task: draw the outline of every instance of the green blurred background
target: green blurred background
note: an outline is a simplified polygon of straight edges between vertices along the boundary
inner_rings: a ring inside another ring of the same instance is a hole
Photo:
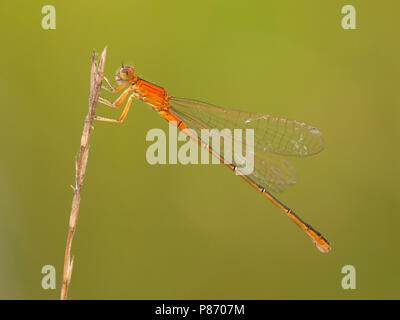
[[[108,44],[106,73],[111,79],[121,63],[134,64],[138,75],[165,88],[173,95],[194,98],[229,107],[282,116],[313,124],[323,132],[326,139],[326,150],[315,157],[289,159],[298,171],[298,185],[277,196],[330,240],[334,250],[325,255],[318,252],[307,237],[272,204],[222,166],[176,165],[151,166],[146,161],[146,132],[153,128],[168,129],[167,123],[142,102],[136,102],[124,124],[95,123],[77,230],[72,249],[75,261],[69,297],[73,299],[389,299],[399,298],[400,268],[399,246],[398,147],[400,44],[398,40],[400,3],[392,1],[350,1],[357,10],[357,30],[343,30],[341,9],[348,1],[117,1],[3,1],[0,5],[1,42],[0,67],[1,124],[0,193],[0,298],[59,299],[65,246],[74,179],[74,162],[88,105],[90,57],[94,48],[98,53]],[[57,269],[57,290],[43,290],[41,268],[49,263]],[[349,264],[355,266],[357,273],[357,290],[343,290],[341,268]],[[56,7],[56,30],[43,30],[41,8],[48,3]],[[116,118],[120,113],[99,104],[96,114]]]

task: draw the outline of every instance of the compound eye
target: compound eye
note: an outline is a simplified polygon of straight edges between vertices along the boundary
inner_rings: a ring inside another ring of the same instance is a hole
[[[129,66],[122,66],[117,75],[116,78],[119,81],[123,81],[132,79],[134,76],[134,71],[133,67]]]

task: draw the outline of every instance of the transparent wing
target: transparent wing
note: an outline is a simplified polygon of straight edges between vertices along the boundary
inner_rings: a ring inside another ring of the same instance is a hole
[[[296,121],[255,113],[222,109],[216,106],[193,100],[178,98],[170,99],[171,107],[171,113],[182,120],[188,127],[195,130],[198,135],[202,129],[217,129],[221,131],[226,128],[231,129],[254,129],[254,170],[249,176],[257,183],[274,192],[283,192],[288,186],[296,183],[296,173],[294,168],[284,159],[276,154],[304,156],[320,152],[324,145],[322,136],[318,130],[308,125]],[[247,146],[251,146],[251,142],[247,141],[244,133],[239,141],[242,145],[242,150],[247,150]],[[225,157],[223,144],[221,145],[220,154]],[[241,166],[233,161],[234,165]]]
[[[255,144],[258,149],[281,155],[290,156],[307,156],[316,154],[322,151],[324,147],[324,140],[322,135],[318,129],[307,124],[298,121],[257,113],[224,109],[214,105],[194,100],[181,98],[172,98],[171,101],[177,110],[187,115],[206,127],[216,128],[220,130],[225,128],[232,129],[254,129],[255,137],[254,136]]]

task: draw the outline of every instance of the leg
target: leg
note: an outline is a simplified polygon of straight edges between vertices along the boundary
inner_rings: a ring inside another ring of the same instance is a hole
[[[133,98],[135,97],[136,93],[132,93],[134,94],[131,94],[123,111],[119,119],[118,120],[112,119],[97,116],[96,115],[94,119],[100,121],[111,122],[118,123],[122,123],[126,117],[132,102]]]
[[[113,108],[117,108],[118,109],[119,107],[114,105],[113,103],[108,100],[101,97],[99,97],[98,102],[99,102],[103,104]]]
[[[121,107],[129,93],[132,90],[131,87],[130,87],[127,89],[115,100],[113,104],[117,106],[118,108]]]
[[[132,89],[130,87],[127,89],[112,103],[106,99],[99,97],[99,102],[113,108],[120,108],[125,100],[129,93]]]
[[[125,82],[121,85],[116,88],[113,87],[111,83],[108,79],[107,77],[103,76],[103,78],[106,82],[108,84],[109,88],[104,86],[102,86],[102,88],[110,92],[114,93],[119,91],[123,89],[128,83],[129,82]]]

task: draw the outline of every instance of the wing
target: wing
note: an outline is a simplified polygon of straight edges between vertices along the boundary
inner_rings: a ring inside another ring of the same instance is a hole
[[[322,135],[319,130],[312,126],[298,121],[257,113],[224,109],[220,107],[195,100],[179,98],[172,98],[171,101],[175,109],[191,117],[207,127],[215,128],[220,130],[225,128],[232,129],[254,129],[255,135],[255,144],[258,149],[281,155],[290,156],[307,156],[316,154],[322,151],[324,147],[324,140]]]
[[[254,129],[254,170],[249,176],[257,183],[274,192],[284,191],[288,186],[296,183],[296,173],[294,168],[284,159],[277,154],[286,155],[308,156],[320,152],[324,145],[321,133],[313,127],[297,121],[255,113],[222,109],[216,106],[193,100],[178,98],[172,98],[170,101],[172,114],[179,118],[190,128],[195,130],[199,134],[201,129]],[[246,140],[245,135],[238,140],[242,145],[242,150],[246,150],[252,143]],[[223,157],[225,148],[221,147],[220,153]],[[241,165],[234,162],[235,165]]]

